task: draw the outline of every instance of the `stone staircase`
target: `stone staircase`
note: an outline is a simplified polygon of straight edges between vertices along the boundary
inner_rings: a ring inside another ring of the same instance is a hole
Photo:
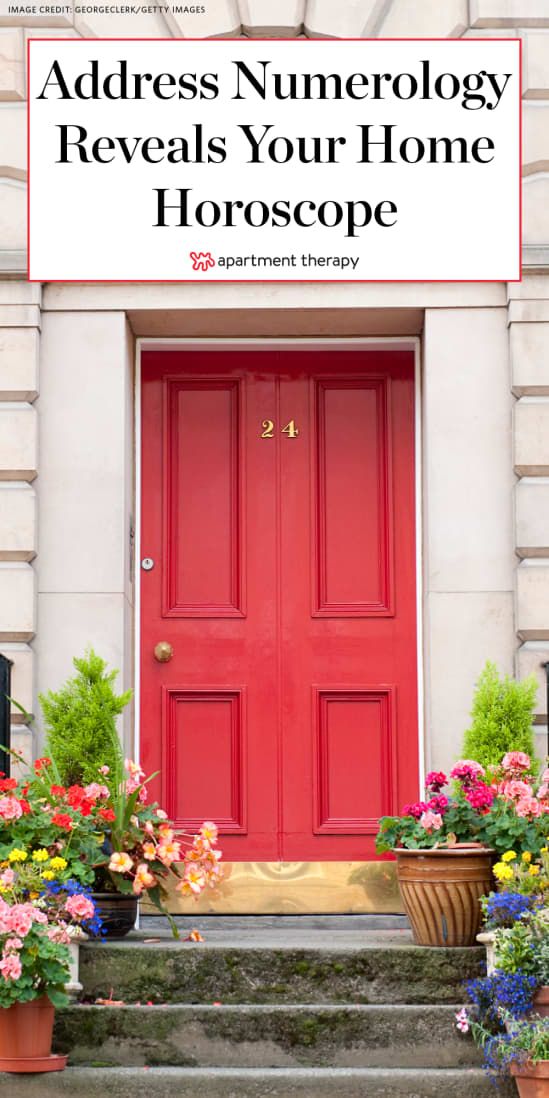
[[[331,1096],[335,1098],[458,1098],[479,1098],[493,1094],[471,1041],[457,1032],[453,1015],[463,1000],[462,980],[479,973],[484,953],[477,949],[440,950],[415,947],[402,920],[352,916],[345,918],[198,918],[193,921],[207,939],[202,943],[172,942],[159,920],[147,919],[145,929],[120,942],[84,945],[80,954],[85,1003],[57,1013],[54,1048],[70,1053],[70,1066],[65,1072],[33,1077],[0,1075],[0,1097],[45,1098],[79,1093],[80,1098],[104,1098],[107,1093],[123,1098],[277,1098]],[[96,998],[112,998],[124,1005],[93,1005]],[[192,923],[181,919],[185,934]]]

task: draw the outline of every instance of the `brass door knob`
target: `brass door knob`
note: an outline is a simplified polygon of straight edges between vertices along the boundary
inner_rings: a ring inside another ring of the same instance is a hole
[[[154,657],[159,662],[167,662],[171,660],[173,656],[173,647],[169,642],[161,641],[154,647]]]

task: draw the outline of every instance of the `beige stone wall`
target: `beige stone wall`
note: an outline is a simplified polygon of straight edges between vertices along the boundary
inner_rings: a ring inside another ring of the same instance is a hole
[[[121,670],[125,683],[133,681],[133,593],[130,569],[130,535],[134,520],[133,362],[135,336],[419,335],[422,361],[424,654],[427,762],[444,766],[458,750],[475,678],[485,658],[495,658],[503,669],[539,675],[538,730],[547,720],[540,665],[549,652],[549,0],[232,0],[210,0],[206,17],[156,13],[135,17],[61,15],[17,19],[0,14],[0,647],[14,662],[14,694],[30,712],[36,710],[36,690],[58,685],[70,670],[70,656],[92,642]],[[26,115],[25,45],[29,36],[172,35],[373,36],[518,36],[524,47],[524,280],[520,285],[270,286],[29,286],[25,279]],[[32,734],[14,710],[15,742],[32,752]]]

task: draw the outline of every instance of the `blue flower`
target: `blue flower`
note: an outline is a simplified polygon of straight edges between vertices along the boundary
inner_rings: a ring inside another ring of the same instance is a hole
[[[532,895],[524,895],[512,892],[492,893],[485,902],[485,915],[487,926],[492,928],[501,927],[511,927],[524,914],[539,906],[540,900]]]
[[[510,973],[497,970],[490,976],[465,982],[466,993],[477,1008],[479,1023],[499,1033],[504,1029],[501,1015],[504,1011],[516,1018],[522,1017],[532,1009],[534,995],[537,985],[535,977],[526,975],[521,971]]]

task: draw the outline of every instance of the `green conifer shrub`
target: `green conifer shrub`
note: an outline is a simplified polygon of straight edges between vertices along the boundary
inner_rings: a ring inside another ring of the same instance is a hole
[[[534,760],[533,717],[537,686],[535,676],[530,676],[519,682],[508,676],[501,678],[495,665],[488,661],[480,675],[475,691],[471,713],[472,723],[464,735],[463,756],[479,762],[482,766],[497,765],[507,751],[524,751]]]
[[[106,671],[107,663],[90,648],[83,658],[73,658],[73,664],[77,673],[56,692],[49,691],[39,697],[44,717],[46,732],[45,752],[54,759],[59,772],[59,780],[63,785],[84,784],[100,780],[97,769],[103,765],[116,768],[116,719],[131,699],[131,689],[117,696],[112,686],[118,674],[118,670]]]

